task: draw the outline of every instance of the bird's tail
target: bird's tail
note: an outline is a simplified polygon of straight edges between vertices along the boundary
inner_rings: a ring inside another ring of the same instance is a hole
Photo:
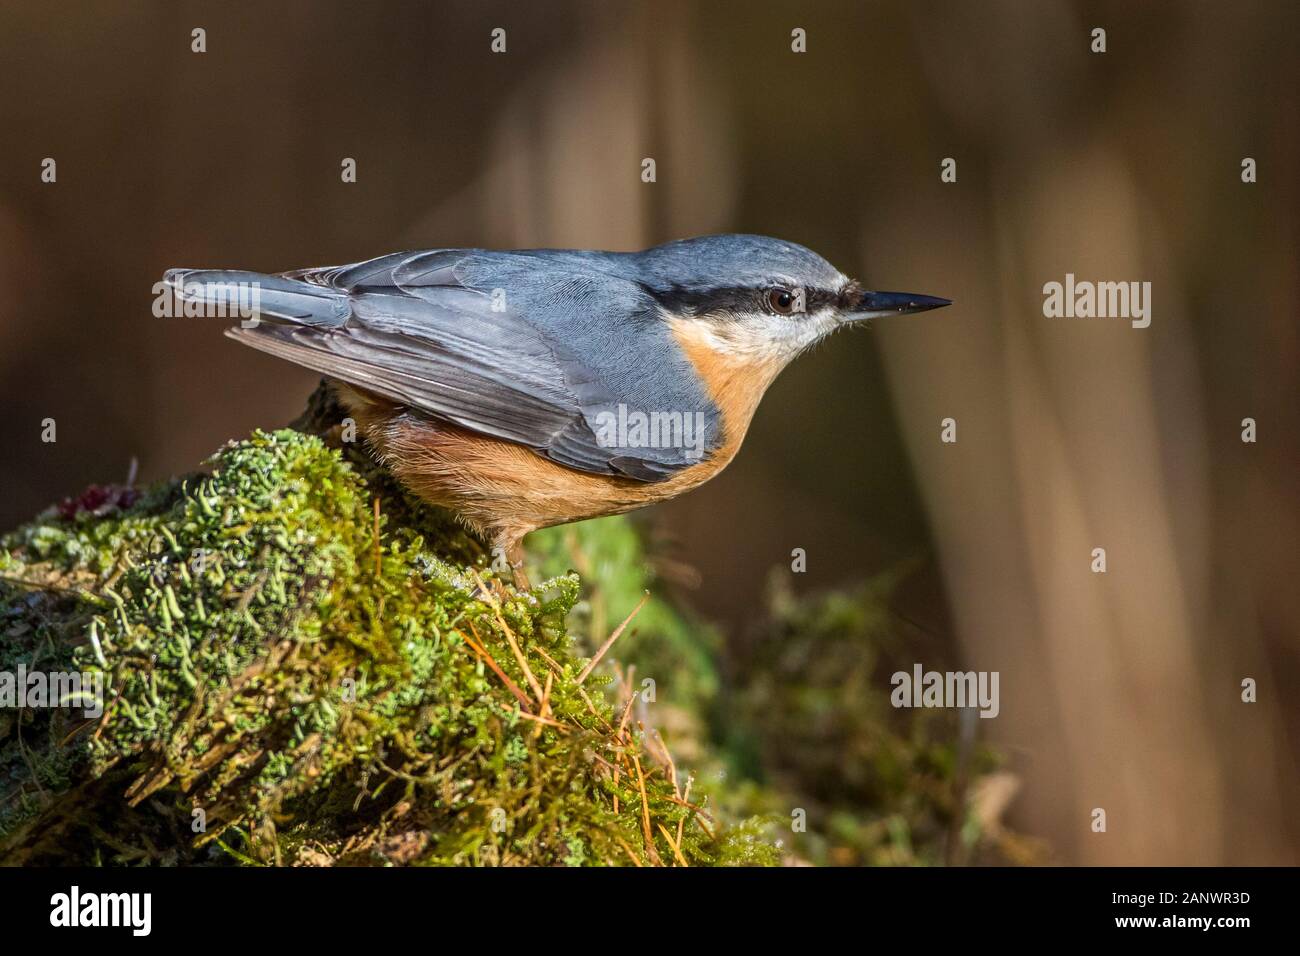
[[[164,281],[182,302],[196,303],[224,315],[251,315],[293,324],[333,329],[344,324],[350,313],[348,297],[339,290],[290,277],[235,270],[209,270],[171,269],[164,274]]]

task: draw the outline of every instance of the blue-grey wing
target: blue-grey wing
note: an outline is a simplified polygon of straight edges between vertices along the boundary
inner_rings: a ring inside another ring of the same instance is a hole
[[[504,253],[476,250],[437,250],[391,255],[353,265],[266,276],[253,273],[172,271],[167,278],[177,289],[200,289],[210,298],[239,282],[258,282],[260,323],[227,331],[232,338],[474,432],[518,443],[566,467],[657,482],[697,462],[721,441],[719,413],[657,315],[653,298],[635,283],[596,268],[580,268],[572,256],[557,263],[542,253]],[[630,435],[620,423],[655,414],[673,416],[675,428]],[[652,440],[671,433],[673,441]]]

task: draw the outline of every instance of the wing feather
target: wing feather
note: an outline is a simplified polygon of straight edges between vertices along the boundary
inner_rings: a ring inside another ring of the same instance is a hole
[[[575,271],[571,258],[558,266],[537,253],[497,253],[478,250],[436,250],[392,255],[341,267],[303,270],[272,277],[249,273],[179,273],[179,287],[204,275],[239,276],[264,283],[262,321],[253,327],[234,327],[227,332],[235,340],[470,430],[524,445],[561,464],[584,471],[657,481],[699,461],[699,449],[605,447],[598,438],[597,417],[620,406],[699,413],[708,420],[710,446],[719,441],[719,414],[656,318],[654,300],[635,283],[604,273]],[[666,346],[668,361],[644,362],[646,348]],[[321,304],[304,311],[301,301]]]

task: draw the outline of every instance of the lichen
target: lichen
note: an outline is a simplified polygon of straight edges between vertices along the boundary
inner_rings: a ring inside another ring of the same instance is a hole
[[[686,786],[661,738],[646,739],[632,714],[632,694],[606,695],[605,666],[580,681],[592,641],[574,642],[569,621],[583,589],[577,574],[559,570],[528,593],[493,572],[489,555],[445,516],[407,497],[379,470],[308,435],[287,429],[228,444],[203,471],[131,495],[110,491],[63,503],[0,540],[0,669],[71,670],[105,678],[104,715],[90,720],[67,708],[0,711],[0,863],[96,863],[696,865],[773,863],[778,855],[755,821],[732,821],[710,812]],[[594,609],[586,598],[578,618],[602,632],[631,610],[630,597],[645,585],[634,576],[609,590],[623,607]],[[656,646],[707,659],[708,641],[691,642],[671,614],[647,629],[668,638]],[[705,659],[676,690],[692,706],[714,693],[715,679]],[[544,565],[561,562],[571,533],[561,529],[540,541]],[[577,564],[599,555],[579,550]]]

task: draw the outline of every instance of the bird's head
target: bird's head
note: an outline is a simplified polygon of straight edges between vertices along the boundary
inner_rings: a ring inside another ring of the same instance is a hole
[[[847,277],[816,253],[796,243],[755,235],[720,235],[675,241],[637,254],[639,279],[654,296],[677,332],[708,347],[719,355],[782,367],[804,350],[837,329],[868,319],[919,312],[950,305],[950,300],[920,294],[874,291]]]

